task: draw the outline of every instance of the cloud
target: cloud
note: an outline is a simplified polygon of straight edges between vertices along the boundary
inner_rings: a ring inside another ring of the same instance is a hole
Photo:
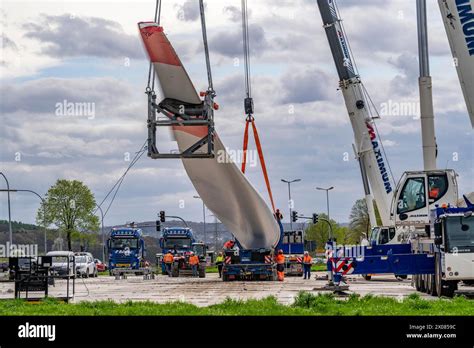
[[[209,46],[213,53],[217,53],[229,57],[239,57],[243,56],[243,43],[241,30],[232,30],[234,31],[225,30],[213,35],[209,41]],[[257,24],[249,24],[249,35],[251,55],[259,55],[269,47],[269,45],[266,39],[263,27]]]
[[[316,101],[323,101],[329,99],[329,91],[328,86],[330,86],[330,79],[326,73],[316,68],[308,67],[309,68],[295,72],[291,71],[286,73],[281,79],[282,91],[282,95],[281,102],[285,104],[288,103],[304,103]]]
[[[242,14],[241,9],[235,6],[227,6],[223,8],[223,13],[228,15],[228,18],[233,22],[240,22],[242,19]],[[248,11],[248,17],[250,17],[250,11]]]
[[[133,93],[129,85],[116,79],[110,78],[79,78],[75,79],[55,78],[52,77],[27,81],[15,84],[3,84],[0,88],[0,95],[2,95],[2,102],[0,109],[1,113],[12,113],[18,111],[27,111],[37,113],[55,114],[57,104],[65,101],[75,103],[95,103],[96,112],[105,112],[110,107],[116,105],[116,96],[119,95],[123,98],[127,98]],[[25,99],[25,91],[27,91],[27,96]]]
[[[403,52],[395,58],[389,57],[388,63],[402,73],[395,76],[390,83],[390,87],[392,92],[400,96],[404,96],[412,94],[416,91],[417,82],[417,78],[419,74],[418,69],[418,61],[417,56],[409,52]]]
[[[186,0],[182,5],[177,5],[178,9],[177,16],[178,19],[182,21],[191,22],[197,20],[200,16],[200,10],[199,5],[197,1],[190,0]]]
[[[41,14],[38,21],[24,24],[25,37],[37,40],[43,44],[41,52],[43,54],[55,57],[81,57],[88,56],[106,58],[117,58],[126,57],[131,58],[144,59],[145,57],[137,36],[126,34],[119,23],[113,21],[95,17],[78,17],[70,14],[54,15]]]

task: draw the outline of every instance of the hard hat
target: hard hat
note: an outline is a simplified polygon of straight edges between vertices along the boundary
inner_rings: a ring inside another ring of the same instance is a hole
[[[304,254],[309,254],[308,251],[304,251]]]
[[[283,252],[282,248],[281,250],[280,248],[278,251],[279,254],[282,254]]]

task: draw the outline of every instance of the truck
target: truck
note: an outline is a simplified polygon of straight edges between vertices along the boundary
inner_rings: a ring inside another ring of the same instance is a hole
[[[290,231],[284,231],[283,235],[283,239],[281,243],[277,247],[277,249],[282,249],[285,256],[285,275],[292,276],[303,276],[303,264],[302,264],[304,253],[305,243],[304,238],[304,234],[303,230],[292,230]]]
[[[412,282],[416,290],[436,296],[452,297],[457,289],[460,282],[469,285],[474,285],[474,219],[474,205],[464,196],[467,207],[458,207],[447,205],[435,207],[431,212],[431,223],[426,226],[426,236],[414,236],[407,244],[377,244],[374,240],[370,246],[338,246],[334,243],[328,243],[329,247],[333,249],[333,255],[328,266],[328,271],[332,273],[336,284],[340,283],[344,275],[353,274],[385,274],[412,275]]]
[[[465,197],[467,207],[455,207],[447,206],[437,207],[431,211],[432,223],[427,227],[428,237],[415,239],[412,243],[414,253],[429,253],[433,254],[434,267],[434,272],[429,274],[414,275],[413,280],[416,290],[433,295],[452,297],[454,293],[458,288],[458,284],[462,282],[467,285],[474,285],[474,219],[473,215],[474,211],[474,205]]]
[[[149,267],[146,266],[145,257],[146,254],[145,243],[142,230],[134,227],[119,228],[112,228],[109,238],[107,242],[109,258],[109,274],[114,275],[129,273],[140,275],[146,274],[150,272]]]
[[[162,253],[157,254],[157,263],[161,266],[162,274],[167,274],[163,258],[166,253],[171,252],[175,258],[171,270],[171,276],[174,277],[192,275],[192,271],[189,262],[189,258],[192,252],[199,257],[200,263],[198,269],[199,277],[204,278],[206,274],[206,267],[207,247],[203,242],[197,241],[191,228],[187,227],[168,227],[163,229],[162,236],[159,241],[160,248],[162,249]]]
[[[273,248],[267,248],[247,249],[243,248],[239,242],[235,237],[236,248],[224,251],[224,262],[222,270],[222,281],[239,280],[263,280],[272,281],[277,279],[276,272],[276,265],[274,261],[274,250],[283,249],[285,233],[281,221],[277,219],[280,231],[280,237],[277,245]],[[293,234],[291,232],[288,236]],[[288,249],[288,244],[286,244]]]

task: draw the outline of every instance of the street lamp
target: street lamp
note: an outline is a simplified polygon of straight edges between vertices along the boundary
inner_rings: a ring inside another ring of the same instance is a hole
[[[327,211],[328,221],[330,221],[329,208],[329,191],[335,188],[332,186],[328,188],[324,188],[318,187],[315,189],[319,190],[326,191],[327,208]]]
[[[96,205],[99,210],[101,214],[101,225],[102,243],[102,262],[105,262],[105,243],[104,226],[104,214],[102,209],[101,206],[96,204]]]
[[[291,190],[291,183],[298,182],[302,180],[300,179],[289,180],[281,179],[282,182],[287,183],[288,187],[289,206],[289,214],[290,226],[290,230],[294,230],[292,228],[292,209]]]
[[[2,172],[0,172],[0,176],[1,174],[4,178],[6,182],[7,186],[8,194],[7,193],[8,199],[8,209],[9,227],[9,235],[10,247],[12,244],[12,233],[11,216],[11,212],[10,195],[10,191],[8,179],[6,177]]]
[[[20,189],[6,189],[8,190],[1,189],[0,192],[4,192],[7,191],[8,193],[11,192],[27,192],[35,194],[38,198],[42,201],[43,205],[44,230],[44,245],[45,255],[47,252],[47,234],[46,221],[45,202],[42,196],[40,195],[36,192],[32,190]]]
[[[200,199],[202,200],[203,214],[204,232],[204,243],[207,244],[206,224],[205,204],[201,197],[199,196],[194,196],[192,197],[196,199]]]

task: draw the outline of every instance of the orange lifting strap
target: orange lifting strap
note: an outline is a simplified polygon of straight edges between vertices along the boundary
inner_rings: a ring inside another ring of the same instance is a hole
[[[266,167],[264,156],[254,118],[250,115],[246,120],[246,124],[244,133],[243,148],[243,160],[241,170],[245,174],[248,144],[249,124],[251,123],[253,131],[256,146],[259,156],[259,158],[266,185],[269,196],[271,202],[273,213],[275,213],[275,207],[271,188]]]

